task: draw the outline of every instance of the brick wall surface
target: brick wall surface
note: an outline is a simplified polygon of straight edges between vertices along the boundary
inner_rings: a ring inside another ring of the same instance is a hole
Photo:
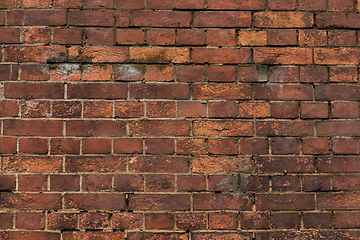
[[[101,240],[125,239],[130,240],[200,240],[337,239],[360,239],[360,122],[359,113],[360,91],[358,68],[360,61],[360,3],[353,0],[0,0],[0,160],[0,239]]]

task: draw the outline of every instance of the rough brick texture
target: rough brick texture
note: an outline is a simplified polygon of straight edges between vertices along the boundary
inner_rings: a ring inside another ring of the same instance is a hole
[[[359,83],[360,45],[360,1],[352,0],[0,0],[0,217],[0,239],[98,240],[257,240],[360,239],[360,87]]]

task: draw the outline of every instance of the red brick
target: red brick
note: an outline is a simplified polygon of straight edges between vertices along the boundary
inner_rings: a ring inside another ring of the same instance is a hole
[[[0,193],[1,201],[0,205],[3,210],[7,209],[26,210],[32,210],[30,211],[39,210],[56,210],[61,209],[61,195],[52,193],[46,194],[41,193],[37,194],[31,193],[25,194],[27,193],[21,193],[4,192]]]
[[[113,104],[110,102],[84,102],[84,108],[83,113],[84,117],[90,117],[94,118],[99,117],[112,117],[112,112]]]
[[[203,139],[178,139],[177,142],[177,154],[182,155],[199,155],[204,154],[206,153],[205,146],[205,140]]]
[[[144,116],[144,104],[143,102],[131,101],[128,101],[124,102],[115,102],[115,115],[116,117],[125,118],[136,118]]]
[[[205,43],[205,32],[204,30],[194,29],[178,29],[177,32],[177,44],[180,45],[204,45]]]
[[[192,50],[192,63],[224,63],[233,64],[246,63],[250,63],[251,52],[250,48],[195,48],[193,49]]]
[[[358,49],[348,48],[333,48],[329,49],[314,49],[314,63],[323,65],[326,64],[326,65],[339,64],[347,65],[352,64],[359,64],[359,60],[360,52]]]
[[[25,28],[23,31],[23,38],[22,38],[24,43],[50,43],[51,41],[51,29],[49,28]],[[15,36],[17,35],[15,34],[14,34]]]
[[[304,172],[302,173],[310,172],[314,172],[314,157],[255,157],[255,164],[256,172],[261,173],[293,173]]]
[[[146,0],[146,9],[159,9],[163,10],[170,9],[174,9],[175,7],[175,0],[169,0],[165,1],[157,0]]]
[[[269,45],[281,46],[282,45],[297,45],[297,31],[295,30],[268,30],[268,37]]]
[[[85,29],[85,44],[92,45],[112,45],[114,42],[114,31],[111,29]]]
[[[194,210],[225,210],[248,211],[252,209],[252,197],[248,194],[240,194],[238,195],[226,193],[219,194],[207,193],[202,194],[197,192],[193,197],[193,206]]]
[[[175,43],[175,30],[171,29],[149,29],[146,34],[147,38],[147,43],[151,45],[174,45]],[[148,1],[150,0],[146,0]]]
[[[280,0],[270,0],[268,4],[270,10],[295,10],[296,8],[296,0],[286,0],[288,1]]]
[[[51,157],[19,156],[13,156],[11,157],[3,157],[2,166],[2,170],[6,172],[35,172],[39,173],[52,172],[62,172],[62,159],[59,157]]]
[[[206,188],[206,180],[205,176],[199,175],[180,175],[178,176],[177,177],[177,190],[180,191],[204,191]]]
[[[316,66],[312,67],[300,67],[300,82],[303,83],[316,83],[327,82],[328,80],[328,71],[326,67],[320,66]]]
[[[254,62],[264,64],[297,64],[301,65],[306,64],[312,64],[312,53],[311,49],[303,48],[293,48],[254,48]]]
[[[12,228],[13,224],[13,214],[11,213],[0,213],[0,229],[7,229]]]
[[[273,176],[272,179],[272,189],[273,191],[284,192],[289,191],[294,192],[296,192],[300,191],[300,180],[298,176]]]
[[[313,14],[311,13],[295,12],[258,12],[254,14],[255,27],[260,28],[308,28],[313,26]]]
[[[356,46],[356,36],[355,31],[339,31],[333,30],[335,31],[329,31],[328,34],[328,45],[331,46]]]
[[[72,99],[76,98],[85,99],[125,99],[126,97],[127,85],[120,83],[70,83],[66,86],[68,86],[68,98]]]
[[[76,175],[51,175],[50,178],[50,189],[53,191],[79,191],[79,185],[80,177]]]
[[[355,102],[334,102],[331,104],[332,116],[334,118],[358,118],[359,116],[359,103]]]
[[[243,174],[239,174],[235,175],[209,175],[208,182],[208,191],[228,191],[237,193],[247,191],[265,191],[269,189],[269,178],[265,176],[255,176]]]
[[[257,210],[311,210],[315,209],[315,194],[258,194],[256,197],[256,206]]]
[[[160,210],[164,210],[179,211],[190,210],[190,195],[180,194],[133,194],[129,196],[129,210],[149,210],[153,211]]]
[[[190,53],[189,48],[179,47],[130,47],[129,54],[129,62],[146,63],[189,63],[189,55]]]
[[[189,92],[189,85],[187,84],[169,84],[147,83],[142,83],[140,84],[131,84],[130,87],[130,98],[135,99],[174,99],[185,100],[190,99]]]
[[[316,1],[308,0],[298,0],[299,8],[299,10],[304,11],[326,11],[327,7],[327,3],[326,0],[320,0]]]
[[[188,136],[190,132],[189,122],[184,120],[140,120],[138,121],[131,121],[129,124],[129,130],[130,136]]]
[[[191,13],[189,12],[164,12],[144,11],[137,11],[133,12],[133,26],[150,27],[190,27],[191,17]]]
[[[327,229],[331,228],[331,221],[332,221],[331,217],[331,213],[325,213],[327,212],[321,213],[314,213],[308,212],[310,213],[304,213],[303,217],[304,227],[305,228],[310,228]]]
[[[360,176],[356,175],[334,175],[333,178],[333,189],[336,191],[358,191],[360,188]]]
[[[337,0],[329,0],[328,7],[329,7],[329,11],[338,11],[336,12],[343,11],[354,11],[355,9],[356,2],[352,0],[347,0],[343,1]]]
[[[79,81],[81,78],[80,65],[78,64],[60,64],[58,65],[53,65],[51,72],[51,80],[54,81]]]
[[[116,43],[124,45],[137,44],[145,43],[144,42],[144,38],[145,34],[143,30],[141,29],[116,29]]]
[[[256,154],[268,154],[269,152],[269,140],[265,139],[256,139],[242,138],[244,139],[240,139],[240,153],[243,154],[249,154],[247,155]]]
[[[263,102],[245,102],[243,103],[239,103],[239,114],[241,118],[265,118],[269,116],[269,108],[267,103]]]
[[[139,156],[137,157],[130,157],[129,164],[128,168],[130,172],[145,172],[149,173],[153,172],[160,173],[187,173],[189,166],[189,159],[185,157],[177,157],[155,156]]]
[[[113,68],[115,69],[114,80],[127,81],[138,81],[143,80],[143,66],[141,65],[131,65],[125,64],[127,65],[117,65]]]
[[[272,227],[276,229],[299,229],[300,227],[300,213],[272,213]]]
[[[64,99],[64,84],[60,83],[35,83],[13,82],[9,82],[5,84],[5,98],[30,99],[35,99],[33,98],[42,99]]]
[[[327,139],[303,139],[302,142],[302,150],[304,154],[329,154],[330,152],[330,141]]]
[[[112,66],[108,66],[98,65],[96,66],[85,66],[83,70],[83,80],[88,81],[108,81],[112,80]]]
[[[167,138],[165,139],[146,139],[145,142],[145,152],[148,154],[173,154],[175,150],[175,146],[174,139]]]
[[[187,239],[189,234],[188,233],[170,232],[131,232],[133,233],[128,233],[128,240],[147,239],[168,239],[181,240],[185,240]]]
[[[203,1],[193,0],[177,0],[176,3],[176,8],[179,9],[200,9],[204,8],[204,3]]]
[[[51,140],[50,147],[51,151],[50,149],[51,154],[79,154],[80,150],[80,142],[78,139],[64,138],[54,138],[52,139]]]
[[[223,230],[224,229],[237,229],[238,225],[238,214],[236,213],[209,213],[209,229],[219,229]]]
[[[326,31],[320,30],[299,30],[299,36],[298,34],[299,40],[299,45],[302,46],[309,46],[307,47],[316,46],[326,46],[327,44],[327,35]],[[324,1],[326,0],[322,0],[320,1]]]
[[[130,19],[130,14],[126,12],[105,11],[97,10],[98,11],[90,10],[83,10],[79,11],[70,11],[69,16],[69,22],[70,26],[95,26],[118,27],[125,27],[129,26]]]
[[[112,46],[73,46],[69,48],[69,55],[70,59],[74,59],[74,61],[84,63],[82,62],[97,63],[112,62],[121,63],[126,61],[128,49],[124,47]]]
[[[88,138],[87,138],[82,140],[82,152],[85,154],[107,154],[111,153],[111,140],[109,139]]]
[[[21,6],[21,0],[7,0],[9,1],[4,1],[0,3],[0,8],[20,8]]]
[[[59,26],[66,25],[66,10],[9,10],[7,17],[7,25],[33,26]]]
[[[165,66],[161,65],[153,65],[151,66],[146,66],[145,71],[145,76],[144,74],[145,80],[146,81],[165,82],[170,82],[174,81],[174,67]]]
[[[231,155],[238,154],[238,147],[237,140],[235,139],[209,139],[209,143],[208,141],[209,147],[209,154],[220,155]]]
[[[15,175],[0,175],[0,181],[1,183],[0,187],[0,191],[15,191],[16,189],[16,179]]]
[[[65,230],[76,229],[77,227],[78,214],[70,213],[48,213],[48,221],[47,228],[51,230],[60,230],[58,229]]]
[[[167,213],[155,213],[151,214],[146,214],[145,217],[145,228],[148,229],[170,229],[174,228],[174,218],[173,214]]]
[[[360,213],[358,212],[335,212],[334,217],[334,227],[337,228],[359,228],[360,226]]]
[[[265,31],[260,31],[244,30],[238,32],[238,45],[243,46],[266,46],[267,44],[267,32]]]
[[[358,71],[356,67],[330,67],[330,77],[329,75],[330,82],[345,82],[343,83],[350,82],[358,82]]]
[[[331,238],[335,239],[344,240],[351,238],[355,239],[360,237],[360,235],[359,231],[347,231],[341,230],[343,231],[320,231],[319,233],[319,237],[327,239],[325,238],[331,239]]]
[[[249,67],[239,67],[239,81],[242,82],[267,82],[267,72],[268,72],[267,68],[258,66],[259,67],[253,66]]]
[[[49,232],[31,231],[4,231],[0,233],[0,237],[2,238],[15,239],[27,239],[31,240],[40,239],[57,240],[60,239],[60,233]]]
[[[250,237],[249,233],[237,232],[193,232],[191,235],[192,238],[190,238],[194,240],[211,239],[225,240],[228,239],[250,239]]]
[[[265,8],[265,1],[263,0],[238,0],[236,1],[237,5],[237,9],[240,10],[264,10]]]
[[[235,30],[227,30],[223,29],[225,30],[208,30],[207,33],[207,45],[210,46],[235,46]]]
[[[333,139],[333,153],[336,154],[359,154],[360,152],[360,142],[358,139],[348,138],[335,138],[337,139]]]
[[[225,157],[193,157],[192,162],[192,173],[218,173],[239,172],[251,172],[251,166],[252,162],[250,157],[231,157],[227,156]]]
[[[29,153],[42,154],[46,154],[48,151],[48,139],[42,138],[20,138],[19,141],[19,152],[22,153]]]
[[[62,129],[63,125],[62,121],[58,120],[30,120],[10,119],[6,119],[4,122],[4,135],[25,136],[62,136]]]
[[[110,227],[110,217],[109,213],[93,212],[83,212],[81,213],[80,214],[80,223],[79,225],[81,229],[89,229],[93,230],[98,229],[109,229]]]
[[[270,106],[271,106],[271,117],[276,118],[298,118],[299,116],[299,106],[297,102],[272,102]]]
[[[317,122],[316,127],[318,136],[350,136],[348,137],[355,136],[360,136],[360,122],[358,121],[347,120],[345,121],[321,121]]]
[[[226,118],[237,117],[238,113],[238,108],[236,102],[210,102],[209,105],[209,117],[214,118]]]
[[[0,153],[3,154],[13,154],[17,152],[17,145],[16,138],[4,137],[0,137]]]
[[[196,100],[236,100],[241,99],[239,100],[251,99],[252,89],[251,85],[245,84],[216,84],[212,83],[210,84],[195,84],[193,87],[193,98]]]
[[[0,81],[8,81],[17,80],[18,78],[18,65],[12,64],[0,64]]]
[[[83,1],[81,0],[55,0],[54,3],[54,7],[57,8],[78,8],[82,7]]]
[[[116,3],[116,9],[124,9],[128,10],[137,9],[144,9],[145,7],[145,2],[140,0],[135,1],[131,0],[117,0]]]
[[[48,101],[37,101],[32,100],[28,101],[22,101],[21,108],[21,116],[25,118],[27,117],[29,118],[33,118],[50,117],[51,112],[50,107],[50,102]]]
[[[110,172],[125,172],[126,165],[126,161],[125,157],[103,156],[99,157],[99,156],[70,156],[65,158],[65,172],[103,172],[101,173]]]
[[[14,117],[18,116],[18,103],[15,101],[0,101],[0,116],[3,117]]]
[[[101,193],[96,194],[86,193],[76,193],[74,194],[65,194],[64,197],[65,204],[65,209],[76,209],[93,210],[97,209],[108,210],[125,210],[125,195],[121,194],[109,194],[105,193],[101,194]]]
[[[18,176],[18,190],[21,191],[46,191],[47,189],[47,177],[48,176],[44,175],[26,174],[22,174]]]
[[[318,192],[319,191],[329,191],[331,187],[330,184],[330,176],[322,175],[303,175],[303,190],[306,191]]]
[[[333,100],[338,101],[342,100],[347,101],[358,101],[360,98],[360,88],[356,85],[317,85],[319,86],[315,86],[315,100],[322,100],[329,101]]]
[[[251,14],[248,12],[195,12],[194,15],[194,27],[226,27],[239,28],[250,27],[251,25]]]
[[[342,210],[340,209],[349,210],[358,209],[358,207],[360,203],[360,194],[358,193],[320,193],[322,194],[317,194],[317,209],[322,210]]]
[[[285,154],[300,154],[300,139],[294,138],[272,138],[271,141],[271,153],[274,154],[280,154],[278,155]]]
[[[146,178],[146,191],[151,192],[170,192],[174,191],[175,187],[175,177],[172,175],[147,175]]]
[[[178,213],[176,216],[176,225],[178,229],[191,230],[202,230],[206,229],[206,214],[204,213]]]
[[[92,175],[83,175],[82,180],[82,190],[87,191],[110,191],[112,188],[112,176],[110,175],[102,175],[98,174],[96,175],[90,174]]]
[[[178,116],[180,117],[195,118],[202,117],[206,117],[206,103],[199,102],[195,101],[180,101],[182,102],[178,102]]]
[[[129,213],[126,212],[122,213],[113,213],[112,219],[113,223],[113,228],[116,229],[131,229],[138,230],[142,228],[142,214],[140,213]]]
[[[284,82],[286,83],[295,82],[297,83],[299,78],[298,77],[299,72],[297,67],[285,67],[279,66],[281,67],[274,67],[270,68],[270,77],[269,81],[272,82]]]
[[[1,28],[0,31],[0,43],[20,43],[20,29],[18,28]]]
[[[142,139],[114,139],[113,145],[114,153],[127,154],[131,154],[142,153],[143,151]]]
[[[310,118],[328,118],[329,116],[329,112],[328,114],[329,108],[328,103],[324,103],[318,102],[316,103],[302,103],[301,106],[301,118],[307,119]]]
[[[193,121],[193,134],[196,136],[212,136],[216,137],[225,136],[253,136],[253,123],[249,121],[243,121],[217,120],[219,121],[213,120],[214,121],[206,120],[202,121]]]
[[[350,157],[343,156],[345,157],[339,157],[336,156],[332,157],[321,157],[318,159],[318,163],[317,168],[318,166],[318,172],[356,172],[360,169],[358,163],[359,160],[358,157]]]
[[[269,214],[265,213],[241,213],[240,216],[240,225],[242,229],[267,229],[270,227],[270,223]]]
[[[18,212],[16,215],[16,227],[22,229],[34,230],[39,229],[44,229],[45,227],[45,215],[44,213],[40,213],[34,212],[36,213],[26,212]]]
[[[70,240],[85,239],[83,240],[98,239],[108,240],[115,239],[124,240],[124,233],[122,232],[103,232],[89,231],[83,232],[75,231],[73,232],[69,231],[65,231],[63,234],[63,239],[66,240]]]
[[[312,122],[298,121],[258,121],[256,124],[256,132],[258,136],[287,136],[291,137],[300,136],[314,136],[314,130]]]
[[[207,9],[214,9],[218,10],[225,9],[235,9],[235,0],[207,0]]]
[[[111,0],[85,0],[84,4],[85,6],[85,8],[113,8],[113,1]]]
[[[222,66],[212,65],[208,67],[208,80],[211,82],[235,82],[237,78],[237,71],[236,66]]]
[[[128,175],[115,175],[114,178],[114,189],[117,191],[123,192],[124,191],[143,191],[144,189],[144,177],[140,175],[130,175],[126,174]]]
[[[125,136],[126,132],[125,125],[127,124],[123,121],[111,120],[71,120],[66,122],[66,132],[67,136],[71,136],[94,137],[108,137]]]
[[[32,64],[21,65],[21,74],[20,79],[23,80],[38,81],[45,80],[49,80],[50,78],[50,72],[49,68],[46,65]]]

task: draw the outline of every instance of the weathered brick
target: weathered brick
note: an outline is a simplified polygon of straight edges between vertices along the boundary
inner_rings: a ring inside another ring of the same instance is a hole
[[[300,154],[300,139],[296,138],[272,138],[271,141],[271,153],[274,154],[280,154],[278,155],[285,154]]]
[[[208,67],[208,80],[211,82],[235,82],[237,78],[237,70],[235,66],[222,66],[212,65]]]
[[[194,15],[194,26],[197,27],[234,27],[232,28],[241,27],[250,27],[251,25],[251,14],[248,12],[196,12]]]
[[[61,195],[52,193],[47,194],[43,193],[36,194],[34,193],[22,193],[2,192],[0,195],[1,198],[0,205],[3,210],[7,209],[30,210],[54,210],[61,209]]]
[[[83,175],[82,180],[82,189],[85,191],[101,191],[105,190],[106,191],[110,191],[112,188],[112,176],[110,175],[96,174],[90,174],[88,175]]]
[[[164,173],[187,173],[189,166],[189,158],[183,157],[177,157],[155,156],[140,156],[138,157],[130,157],[129,162],[129,171],[134,172],[145,172],[149,173],[153,172]]]
[[[148,29],[146,33],[147,39],[147,43],[151,45],[174,45],[175,43],[175,30],[171,29]]]
[[[216,137],[225,136],[253,136],[253,123],[249,121],[240,121],[220,120],[216,121],[206,120],[201,121],[193,121],[193,134],[196,136],[212,136]]]
[[[327,139],[303,139],[302,142],[302,150],[304,154],[329,154],[330,152],[330,141]]]
[[[245,102],[243,103],[239,103],[239,116],[242,118],[265,118],[269,116],[269,108],[267,103],[263,102]]]
[[[103,156],[99,157],[93,156],[70,156],[65,158],[65,172],[125,172],[126,165],[126,161],[125,157]]]
[[[67,94],[69,99],[125,99],[127,94],[127,88],[126,84],[120,83],[70,83],[66,86],[68,86],[68,90]]]
[[[190,129],[189,122],[184,120],[140,120],[138,121],[130,121],[129,126],[130,136],[185,136],[189,135]]]
[[[358,75],[357,77],[358,72],[356,71],[358,71],[356,67],[330,67],[329,70],[330,75],[329,78],[330,82],[358,82]]]
[[[317,166],[318,172],[357,172],[359,169],[358,163],[359,159],[358,157],[345,157],[347,156],[341,157],[336,156],[332,157],[319,157]]]
[[[327,35],[326,31],[320,30],[299,30],[298,40],[300,46],[310,46],[308,47],[315,46],[326,46],[327,44]]]
[[[223,230],[224,229],[236,229],[238,226],[238,214],[236,213],[209,213],[209,229],[219,229]]]
[[[18,177],[18,190],[21,191],[46,191],[47,189],[47,177],[46,175],[34,174],[20,174]]]
[[[248,99],[246,100],[251,99],[252,92],[252,88],[251,85],[245,84],[216,84],[213,83],[209,84],[195,84],[193,87],[193,91],[194,99],[197,100],[224,100],[222,99],[231,100],[235,100],[239,99],[243,100]]]
[[[9,157],[3,157],[2,162],[2,170],[5,172],[34,172],[38,173],[47,172],[62,172],[62,158],[58,157],[26,156],[13,156]]]
[[[184,194],[132,194],[129,198],[129,210],[152,210],[150,211],[158,210],[170,210],[172,211],[177,210],[179,211],[190,210],[190,195]]]
[[[177,32],[177,44],[180,45],[204,45],[205,43],[205,32],[204,30],[194,29],[178,29]]]
[[[101,117],[112,117],[113,104],[110,102],[84,102],[84,106],[83,113],[84,117],[92,117],[96,118]]]
[[[88,231],[84,232],[74,231],[75,232],[69,231],[65,231],[63,234],[63,239],[66,240],[73,240],[82,239],[86,240],[95,239],[101,239],[108,240],[115,239],[124,240],[124,233],[122,232],[104,232]]]
[[[78,215],[73,213],[49,213],[48,216],[48,223],[47,225],[48,229],[53,230],[61,229],[65,230],[76,229],[77,227],[77,225]]]
[[[311,49],[303,48],[254,48],[254,62],[264,64],[297,64],[301,65],[306,64],[312,64],[313,60],[312,59],[312,53]],[[316,62],[316,57],[315,60]]]
[[[168,118],[175,117],[176,113],[176,103],[173,101],[149,101],[147,102],[146,103],[146,116],[150,118]]]
[[[138,230],[142,228],[142,214],[138,213],[129,213],[123,212],[125,213],[114,213],[112,219],[113,217],[113,228],[116,229],[131,229]]]
[[[318,85],[316,86],[315,87],[315,100],[320,100],[330,101],[334,100],[338,101],[342,100],[347,101],[358,101],[360,98],[360,88],[356,85]]]
[[[81,213],[80,214],[80,223],[79,225],[81,229],[92,229],[90,230],[99,229],[109,229],[110,227],[110,217],[109,213],[93,212],[83,212]]]
[[[301,172],[314,172],[314,158],[312,157],[255,157],[256,172],[263,173],[283,173],[294,172],[292,173]]]
[[[313,1],[311,0],[299,0],[298,2],[299,6],[299,10],[304,11],[326,11],[327,7],[327,3],[326,0]]]
[[[126,12],[110,11],[104,11],[96,10],[98,11],[90,10],[82,10],[80,11],[70,11],[69,16],[69,22],[70,26],[94,26],[117,27],[125,27],[129,26],[130,18],[130,14]]]
[[[123,45],[134,44],[140,44],[144,43],[144,38],[145,34],[144,30],[140,29],[116,29],[116,43]]]
[[[209,113],[208,113],[210,118],[230,118],[237,117],[238,113],[238,108],[236,102],[210,102],[209,105]]]
[[[239,31],[238,34],[238,44],[241,46],[263,46],[267,45],[267,32],[265,31],[255,31],[250,30],[246,31]]]
[[[6,119],[4,122],[4,135],[25,136],[62,136],[62,129],[63,125],[62,121],[58,120],[30,120],[10,119]]]
[[[133,26],[150,27],[190,27],[191,17],[191,13],[189,12],[170,12],[140,11],[136,11],[134,12],[133,13],[132,20]]]
[[[315,209],[315,194],[258,194],[256,197],[256,206],[257,210],[311,210]]]
[[[21,116],[24,117],[33,118],[46,117],[50,117],[50,102],[48,101],[35,101],[31,100],[29,101],[23,101],[21,105]]]
[[[84,2],[84,6],[87,8],[113,8],[113,2],[110,0],[95,1],[91,0],[87,0]]]
[[[317,64],[328,65],[339,64],[347,65],[354,64],[359,64],[359,60],[360,52],[358,49],[348,48],[334,48],[332,49],[314,49],[314,63]]]
[[[80,150],[80,142],[78,139],[64,138],[52,138],[50,144],[50,149],[51,154],[79,154]]]
[[[331,213],[325,213],[327,212],[321,213],[314,213],[308,212],[310,213],[304,213],[303,217],[304,227],[305,228],[314,228],[327,229],[331,228]]]
[[[131,175],[127,174],[125,175],[115,175],[114,178],[114,189],[117,191],[122,191],[120,192],[127,191],[143,191],[144,189],[144,177],[141,175]]]
[[[268,37],[269,45],[277,46],[290,45],[297,45],[297,31],[295,30],[268,30]]]
[[[218,173],[239,172],[251,172],[251,167],[252,161],[250,157],[193,157],[192,162],[192,173]]]
[[[95,194],[89,193],[73,193],[75,194],[66,193],[64,196],[64,201],[65,209],[70,209],[93,210],[97,209],[106,210],[125,210],[125,194],[103,193],[99,193]]]
[[[193,206],[194,210],[226,210],[247,211],[251,210],[253,204],[252,201],[252,196],[248,194],[234,194],[224,193],[220,194],[206,193],[202,194],[197,192],[193,197]]]
[[[129,61],[133,62],[142,63],[189,63],[189,49],[181,47],[130,47],[129,54]]]
[[[240,225],[242,229],[266,229],[270,228],[270,223],[269,214],[265,213],[241,213],[240,216]]]
[[[271,238],[276,239],[300,239],[298,240],[314,239],[315,237],[315,232],[313,231],[272,231],[268,232],[259,232],[255,234],[256,239],[262,240],[271,239]]]
[[[262,28],[308,28],[313,26],[313,16],[311,13],[297,12],[258,12],[254,14],[255,19],[255,27]]]
[[[194,139],[188,138],[190,139],[178,139],[177,142],[177,154],[184,155],[196,155],[205,154],[206,150],[205,149],[205,140],[203,139]]]
[[[317,199],[317,209],[321,210],[325,210],[329,209],[334,210],[340,210],[342,209],[347,210],[358,209],[358,207],[360,203],[360,194],[358,193],[320,193],[316,195]]]
[[[265,1],[263,0],[244,0],[246,1],[240,0],[238,0],[236,1],[237,5],[237,9],[240,10],[264,10],[265,8]]]
[[[33,26],[59,26],[66,25],[66,10],[10,10],[7,17],[7,21],[8,25]]]
[[[256,122],[256,132],[258,136],[293,136],[291,137],[300,136],[314,136],[314,129],[313,124],[312,122],[298,121],[260,121]]]
[[[114,62],[119,63],[126,62],[128,49],[124,47],[112,46],[106,46],[102,47],[98,46],[84,46],[79,47],[77,46],[73,46],[69,48],[69,57],[73,62],[77,62],[84,63],[82,62],[97,63]]]
[[[196,48],[192,49],[192,63],[224,63],[233,64],[246,63],[250,63],[251,59],[251,49],[249,48]]]
[[[272,216],[272,227],[276,229],[299,229],[300,227],[300,213],[273,213]]]
[[[270,0],[268,4],[269,4],[269,9],[272,10],[295,10],[296,8],[296,1],[294,0],[287,1],[281,0]]]
[[[202,213],[178,213],[176,216],[176,225],[178,229],[191,230],[202,230],[206,229],[206,214]]]
[[[175,189],[175,176],[173,175],[161,175],[155,174],[157,175],[147,175],[146,178],[146,191],[153,192],[173,192]]]
[[[334,217],[335,217],[334,222],[334,227],[337,228],[359,228],[360,224],[360,213],[358,212],[335,212]]]
[[[299,71],[297,67],[292,67],[294,66],[286,67],[280,66],[278,67],[274,67],[270,68],[270,77],[269,81],[271,82],[290,83],[292,82],[297,83],[299,79],[298,74],[299,76]]]

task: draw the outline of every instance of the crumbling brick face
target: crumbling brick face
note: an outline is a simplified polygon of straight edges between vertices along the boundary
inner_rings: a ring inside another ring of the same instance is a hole
[[[23,239],[70,240],[78,239],[131,240],[171,239],[176,240],[199,240],[338,239],[360,239],[360,87],[359,83],[360,45],[360,2],[353,0],[0,0],[0,192],[0,239]]]

